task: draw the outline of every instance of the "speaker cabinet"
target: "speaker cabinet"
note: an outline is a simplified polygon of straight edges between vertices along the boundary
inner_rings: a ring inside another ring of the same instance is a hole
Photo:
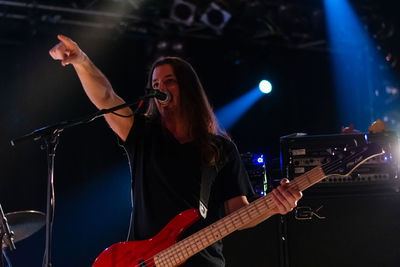
[[[329,196],[305,197],[299,201],[297,210],[285,216],[286,218],[288,267],[333,266],[400,266],[400,193],[386,193],[382,194],[335,196]]]
[[[224,249],[224,253],[226,260],[226,267],[242,267],[246,266],[253,267],[264,267],[262,266],[274,267],[281,266],[280,261],[281,255],[280,257],[279,236],[280,228],[281,224],[279,222],[281,216],[275,215],[257,226],[256,227],[239,231],[233,233],[229,236],[223,239]]]

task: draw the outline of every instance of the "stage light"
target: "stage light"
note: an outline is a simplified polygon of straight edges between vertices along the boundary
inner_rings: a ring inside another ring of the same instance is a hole
[[[174,0],[174,2],[171,8],[170,17],[172,19],[187,26],[193,25],[195,13],[196,7],[194,4],[181,0]]]
[[[220,123],[224,129],[229,130],[244,114],[251,107],[260,99],[263,94],[260,92],[259,88],[255,87],[250,91],[217,110],[216,111],[216,115]]]
[[[324,0],[325,14],[329,47],[331,51],[333,76],[335,85],[335,101],[338,106],[337,110],[339,125],[345,125],[356,122],[359,129],[367,129],[370,124],[378,118],[382,118],[391,106],[386,103],[385,94],[385,85],[392,83],[396,83],[396,79],[389,67],[392,56],[391,54],[383,54],[382,48],[377,44],[373,38],[379,31],[374,28],[372,24],[367,27],[354,10],[349,0]],[[382,30],[382,38],[386,38],[383,33],[386,28]],[[383,25],[378,25],[377,29],[381,29]],[[387,38],[391,36],[389,28]],[[368,29],[373,36],[371,37]]]
[[[257,160],[257,162],[261,164],[262,163],[264,163],[263,157],[259,157]]]
[[[267,94],[271,92],[272,90],[272,86],[270,82],[266,80],[262,80],[259,84],[259,88],[262,93]]]
[[[200,20],[209,27],[213,29],[219,34],[221,34],[222,29],[224,28],[231,17],[231,14],[224,10],[214,2],[211,2],[209,6],[203,15],[201,16]]]

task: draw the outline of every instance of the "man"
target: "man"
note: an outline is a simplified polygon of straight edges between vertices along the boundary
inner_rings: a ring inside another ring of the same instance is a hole
[[[118,136],[129,157],[132,174],[133,205],[132,218],[129,240],[141,240],[153,237],[176,215],[186,209],[198,207],[200,192],[201,176],[205,168],[212,167],[218,171],[210,192],[207,218],[201,220],[187,231],[186,236],[201,229],[224,216],[229,214],[248,204],[247,196],[254,194],[236,147],[219,127],[202,86],[193,68],[185,61],[179,58],[169,57],[156,61],[149,72],[148,87],[169,93],[172,101],[163,104],[154,99],[150,100],[146,115],[134,115],[130,108],[125,108],[104,116],[106,121]],[[85,91],[92,103],[99,109],[112,108],[125,102],[116,94],[108,80],[73,40],[59,34],[60,42],[50,50],[50,55],[64,66],[72,63],[78,75]],[[273,200],[276,213],[284,214],[292,210],[301,196],[301,192],[290,188],[288,180],[284,179],[279,187],[273,191]],[[186,266],[224,266],[221,242],[217,242],[188,260]],[[261,222],[264,218],[260,218],[243,227],[251,227]]]

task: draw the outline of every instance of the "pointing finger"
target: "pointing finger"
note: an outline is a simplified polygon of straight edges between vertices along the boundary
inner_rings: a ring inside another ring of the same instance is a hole
[[[58,37],[57,38],[68,47],[71,47],[76,45],[76,43],[66,36],[60,34],[56,36]]]

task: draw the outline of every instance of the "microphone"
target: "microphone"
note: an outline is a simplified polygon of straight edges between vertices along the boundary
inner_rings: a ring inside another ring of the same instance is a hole
[[[146,91],[149,97],[153,97],[157,98],[158,102],[161,104],[165,104],[169,103],[172,99],[170,93],[166,92],[162,92],[156,89],[146,89]]]

